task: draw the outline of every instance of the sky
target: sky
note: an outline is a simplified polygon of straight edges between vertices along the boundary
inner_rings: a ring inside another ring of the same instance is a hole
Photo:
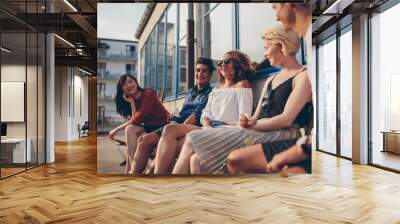
[[[136,40],[135,33],[140,21],[146,7],[147,3],[97,3],[97,37],[102,38],[116,39],[123,40]]]

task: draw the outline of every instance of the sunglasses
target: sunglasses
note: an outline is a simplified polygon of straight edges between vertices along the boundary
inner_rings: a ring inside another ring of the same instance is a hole
[[[232,61],[233,63],[233,59],[229,58],[225,58],[227,59],[219,60],[217,63],[218,66],[222,66],[222,64],[226,65],[231,63]]]

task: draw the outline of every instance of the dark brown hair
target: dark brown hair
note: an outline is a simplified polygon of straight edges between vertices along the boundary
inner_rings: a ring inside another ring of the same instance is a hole
[[[208,68],[208,70],[211,77],[212,74],[214,70],[215,72],[215,69],[212,59],[203,57],[198,57],[196,60],[196,65],[198,64],[202,64],[207,66]]]
[[[234,68],[234,82],[236,83],[245,79],[248,80],[254,75],[255,71],[255,69],[251,61],[249,56],[246,54],[236,50],[231,50],[233,51],[229,51],[223,55],[229,55],[229,58],[231,58],[233,62]],[[225,82],[225,78],[224,77],[221,73],[220,69],[218,69],[218,74],[220,78],[220,83],[224,83]]]

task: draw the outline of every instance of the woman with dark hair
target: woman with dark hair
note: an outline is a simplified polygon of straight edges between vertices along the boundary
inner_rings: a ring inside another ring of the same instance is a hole
[[[140,135],[144,132],[149,133],[163,126],[168,123],[169,113],[164,107],[153,90],[149,89],[144,89],[140,87],[135,77],[129,74],[126,74],[121,76],[117,84],[117,93],[115,99],[117,112],[125,118],[130,118],[128,121],[110,131],[109,136],[113,141],[116,133],[124,128],[125,130],[127,149],[127,160],[125,172],[131,174],[133,161],[136,150],[137,140]]]

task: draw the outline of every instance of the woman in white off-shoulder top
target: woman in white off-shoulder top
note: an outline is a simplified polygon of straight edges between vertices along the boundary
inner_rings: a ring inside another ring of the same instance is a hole
[[[242,88],[238,87],[236,88],[217,88],[212,91],[209,95],[208,103],[202,112],[201,119],[200,121],[208,120],[211,124],[211,126],[220,126],[217,124],[226,125],[236,125],[239,117],[241,113],[251,114],[252,110],[253,101],[252,88]]]
[[[213,127],[218,127],[222,125],[236,125],[239,120],[240,114],[244,113],[251,114],[252,110],[253,100],[252,92],[248,79],[255,71],[248,56],[241,52],[232,50],[224,54],[224,59],[218,62],[219,85],[210,93],[206,106],[201,115],[201,122],[202,128]],[[154,174],[163,174],[167,173],[174,159],[181,149],[180,141],[182,144],[186,134],[194,130],[200,129],[200,127],[187,124],[170,124],[165,127],[157,148],[155,168]],[[179,157],[179,161],[189,160],[190,157],[186,158]]]

